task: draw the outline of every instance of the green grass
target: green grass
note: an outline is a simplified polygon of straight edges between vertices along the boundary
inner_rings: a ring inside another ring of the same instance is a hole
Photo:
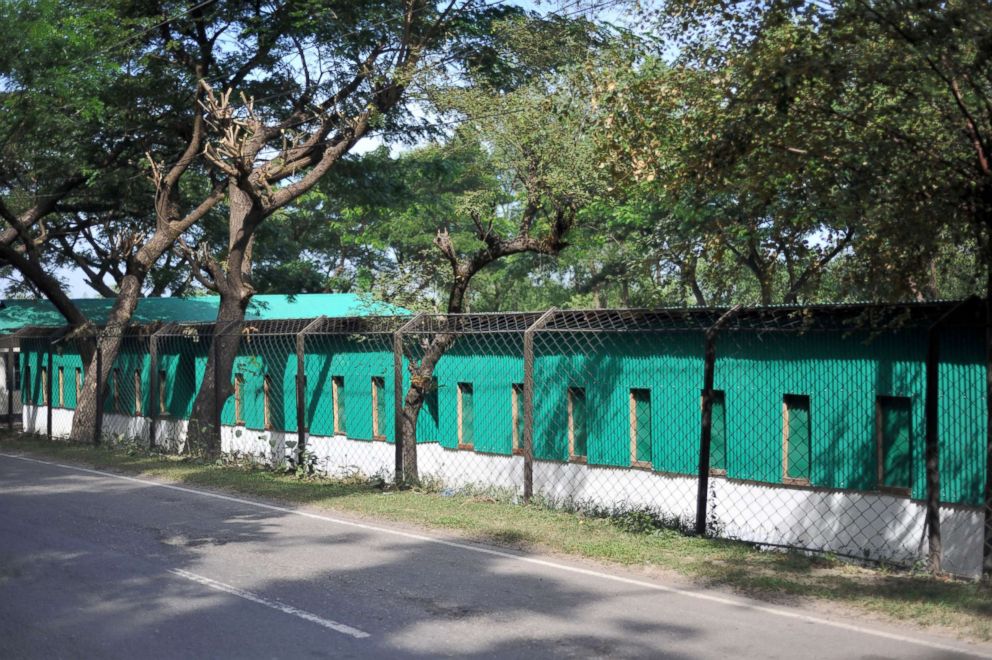
[[[858,567],[831,558],[806,556],[796,552],[762,552],[746,544],[685,536],[673,531],[659,530],[649,533],[631,533],[607,519],[552,510],[536,505],[524,506],[483,496],[448,496],[425,490],[388,491],[365,482],[323,479],[303,480],[269,471],[217,465],[138,451],[49,443],[31,436],[0,435],[0,450],[31,453],[103,469],[247,495],[292,504],[346,512],[381,520],[397,521],[430,528],[447,530],[473,540],[525,550],[563,553],[612,563],[674,572],[701,585],[723,588],[775,603],[810,603],[864,612],[924,627],[934,626],[949,629],[961,637],[982,641],[992,641],[992,591],[978,583]]]

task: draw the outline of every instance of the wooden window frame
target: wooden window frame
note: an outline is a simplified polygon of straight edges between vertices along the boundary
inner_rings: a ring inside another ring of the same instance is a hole
[[[271,403],[271,378],[267,373],[263,378],[263,428],[266,430],[273,430]]]
[[[244,376],[240,373],[235,373],[233,385],[234,391],[234,424],[237,426],[245,426],[244,415],[244,405],[243,401],[244,391]]]
[[[142,382],[140,369],[136,369],[134,372],[134,417],[141,417],[143,413]]]
[[[344,378],[343,376],[331,376],[332,404],[333,434],[338,435],[346,435],[346,430],[342,424]]]
[[[884,429],[884,421],[883,400],[904,400],[910,402],[910,410],[912,410],[911,398],[888,395],[876,395],[875,410],[876,414],[875,419],[876,448],[877,470],[877,490],[886,494],[909,497],[912,491],[912,481],[913,473],[911,467],[909,472],[910,482],[909,487],[897,487],[884,485],[885,470]],[[910,459],[912,459],[912,435],[910,441]]]
[[[65,387],[64,366],[59,366],[57,372],[58,376],[57,380],[58,388],[57,401],[58,403],[56,407],[61,408],[65,408]]]
[[[636,409],[636,401],[635,392],[642,391],[648,392],[648,397],[649,405],[651,400],[650,389],[646,388],[630,388],[628,393],[629,403],[630,448],[630,463],[631,467],[646,469],[653,469],[652,463],[648,461],[641,461],[637,460],[637,435],[638,429]]]
[[[76,406],[78,407],[79,403],[79,399],[82,388],[82,367],[76,367],[74,376],[75,378],[75,396]]]
[[[50,406],[48,391],[48,375],[49,367],[43,365],[40,372],[41,376],[41,395],[42,405],[46,407]]]
[[[524,396],[522,383],[513,383],[511,386],[511,413],[512,417],[511,422],[511,455],[524,455],[523,440],[523,430],[521,426],[523,415],[523,408]]]
[[[585,397],[585,387],[569,386],[566,391],[567,417],[568,447],[570,462],[585,464],[587,463],[587,454],[581,455],[576,454],[575,449],[574,405],[573,401],[575,392],[581,392],[583,400]],[[586,450],[588,453],[588,444]]]
[[[458,449],[463,450],[474,451],[474,434],[472,443],[468,443],[464,442],[463,414],[463,394],[466,387],[472,390],[474,396],[474,390],[472,383],[464,382],[458,382],[456,394],[457,400],[457,445]],[[474,406],[473,408],[473,422],[474,420]],[[473,407],[474,405],[474,398],[473,399]]]
[[[386,437],[381,428],[382,421],[379,416],[379,389],[380,385],[385,396],[385,379],[381,376],[371,376],[372,400],[372,439],[378,441],[385,441]]]
[[[121,407],[120,396],[120,369],[115,367],[112,373],[112,377],[113,381],[112,386],[112,411],[117,414],[122,414],[120,407]]]
[[[787,485],[804,486],[811,486],[810,478],[803,477],[792,477],[788,476],[789,430],[789,400],[805,399],[809,413],[809,422],[812,426],[812,404],[811,399],[808,395],[792,394],[784,394],[782,401],[782,417],[783,421],[782,440],[782,483]],[[809,433],[810,472],[812,472],[812,430],[810,427]]]
[[[167,395],[167,384],[168,376],[166,370],[158,370],[158,377],[159,381],[158,386],[158,412],[159,416],[168,416]]]

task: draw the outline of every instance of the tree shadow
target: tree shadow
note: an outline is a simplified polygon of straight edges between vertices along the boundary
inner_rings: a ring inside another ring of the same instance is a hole
[[[118,657],[344,655],[418,657],[454,654],[464,657],[498,657],[584,655],[695,657],[690,647],[706,634],[696,624],[665,622],[637,603],[650,601],[660,608],[667,596],[652,591],[588,584],[579,577],[542,572],[503,557],[352,526],[317,523],[304,517],[239,503],[3,458],[0,471],[0,656],[17,657],[72,655]],[[219,581],[264,598],[363,630],[371,636],[359,640],[173,573],[177,570]]]

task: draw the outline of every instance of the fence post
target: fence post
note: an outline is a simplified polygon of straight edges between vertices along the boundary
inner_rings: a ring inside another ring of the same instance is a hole
[[[424,314],[418,313],[412,319],[405,323],[393,333],[393,360],[394,382],[394,431],[395,469],[394,481],[398,486],[404,481],[403,474],[403,447],[404,443],[403,430],[403,399],[404,395],[403,384],[403,333],[416,324]]]
[[[297,335],[296,342],[297,372],[295,381],[296,395],[297,433],[296,464],[299,468],[306,448],[308,430],[308,426],[306,422],[306,384],[305,361],[305,345],[306,335],[322,325],[326,317],[322,315],[312,321]]]
[[[534,386],[534,333],[545,326],[554,316],[559,309],[552,307],[545,312],[531,325],[525,330],[523,340],[524,376],[523,390],[524,416],[523,443],[524,466],[523,475],[523,497],[525,502],[529,503],[533,495],[533,458]]]
[[[700,449],[699,454],[697,500],[695,527],[695,533],[700,536],[706,536],[706,517],[708,506],[708,496],[711,446],[712,440],[712,411],[714,392],[716,349],[716,338],[720,327],[741,307],[735,306],[723,314],[705,333],[704,366],[704,381],[702,397]]]
[[[162,412],[160,404],[161,399],[159,371],[158,336],[172,324],[166,324],[151,334],[149,341],[149,409],[150,413],[149,430],[149,449],[156,447],[158,419]]]
[[[215,326],[214,337],[211,346],[213,371],[214,383],[213,381],[214,399],[213,422],[215,426],[213,432],[216,436],[217,447],[222,447],[222,405],[220,393],[221,376],[219,366],[219,347],[223,333],[226,329],[227,323],[218,331]]]
[[[101,440],[102,434],[104,399],[104,385],[102,371],[102,365],[103,359],[99,336],[98,334],[95,359],[96,363],[96,402],[93,445],[99,445]]]
[[[941,572],[942,548],[940,518],[939,449],[938,437],[939,357],[939,336],[937,326],[933,325],[928,331],[928,345],[925,372],[925,458],[926,480],[926,524],[928,532],[929,566],[933,573]]]
[[[14,377],[15,371],[13,363],[14,355],[13,346],[8,344],[7,351],[7,401],[8,423],[8,429],[12,430],[14,427],[14,400],[13,396],[14,386]]]
[[[47,367],[46,390],[45,394],[46,400],[46,414],[47,440],[52,442],[53,436],[52,426],[53,422],[53,382],[54,378],[52,341],[50,340],[48,345],[47,356]]]

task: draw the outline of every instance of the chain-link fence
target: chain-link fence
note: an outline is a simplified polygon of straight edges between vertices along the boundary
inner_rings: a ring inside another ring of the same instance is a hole
[[[194,438],[212,438],[227,459],[359,479],[419,480],[450,493],[472,493],[607,516],[635,512],[686,532],[904,565],[926,564],[963,575],[978,575],[992,558],[985,353],[985,318],[980,304],[964,303],[796,308],[570,311],[249,321],[226,325],[177,323],[132,328],[117,338],[26,328],[0,347],[8,387],[0,395],[24,403],[19,419],[27,431],[58,437],[125,439],[169,451],[186,450]],[[92,373],[102,403],[86,411],[82,394]]]
[[[0,336],[0,425],[4,425],[9,429],[13,429],[20,421],[22,413],[22,406],[20,394],[21,386],[21,375],[19,355],[20,349],[18,335],[10,335]]]
[[[405,365],[402,394],[405,406],[419,393],[421,402],[416,421],[416,468],[420,478],[448,488],[466,491],[487,491],[491,494],[518,497],[525,493],[524,455],[525,449],[524,343],[525,332],[540,317],[540,313],[512,314],[420,315],[401,329],[399,345]],[[412,457],[407,451],[406,462]]]

